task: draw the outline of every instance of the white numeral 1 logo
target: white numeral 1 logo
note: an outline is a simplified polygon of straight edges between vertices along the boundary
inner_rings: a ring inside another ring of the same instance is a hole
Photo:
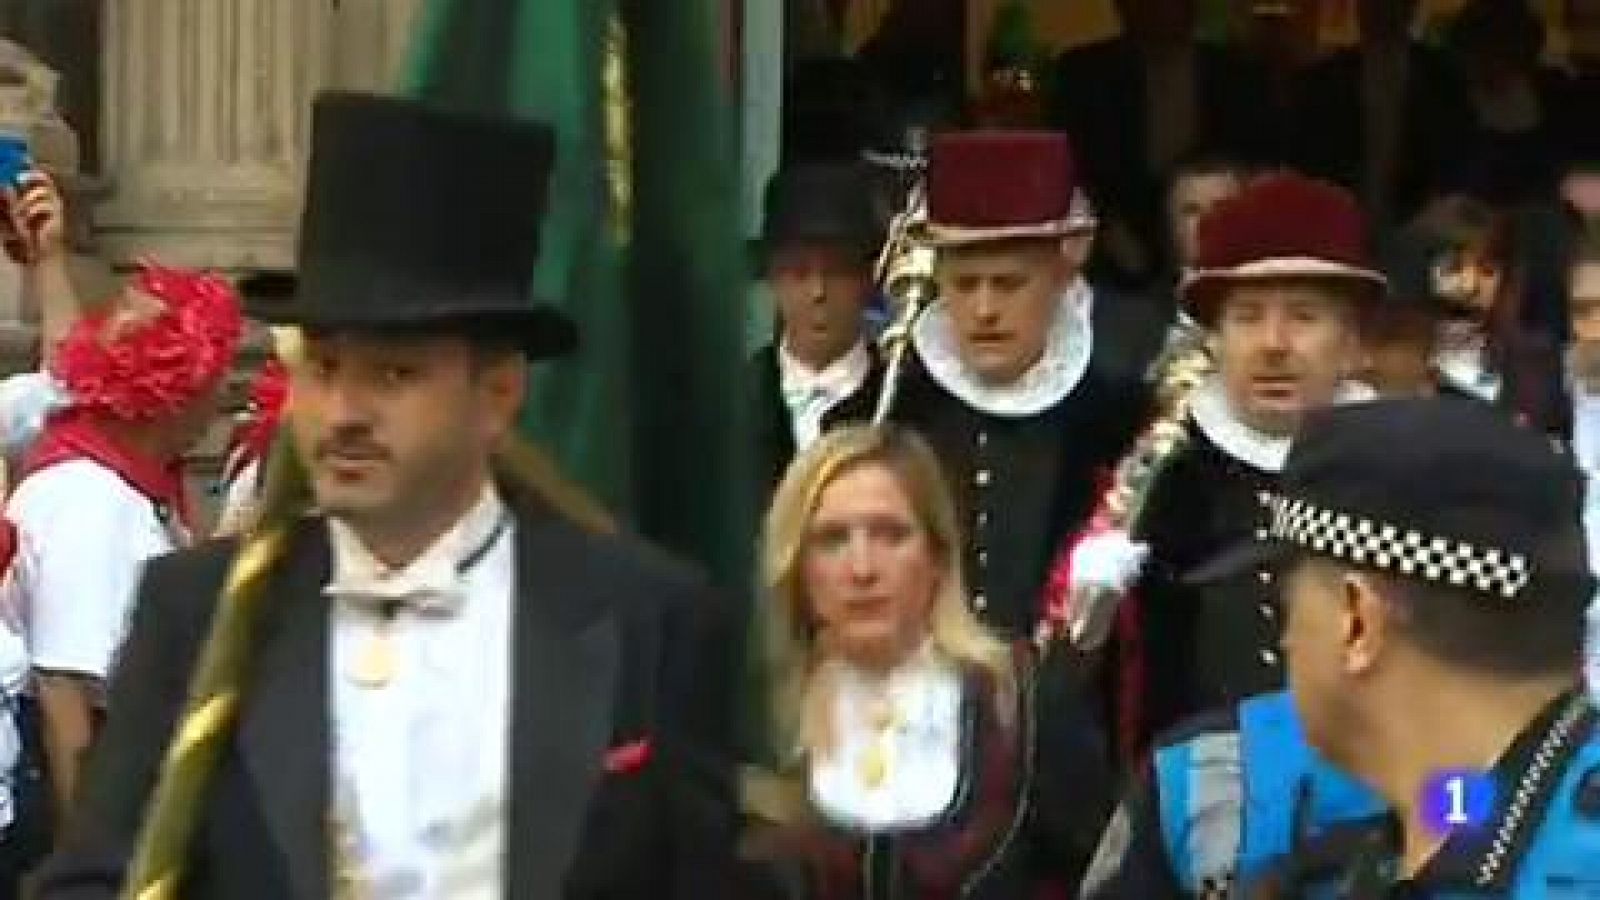
[[[1453,826],[1469,824],[1469,818],[1466,808],[1466,799],[1467,787],[1464,776],[1454,775],[1445,780],[1444,785],[1448,800],[1448,807],[1445,813],[1444,819],[1446,823]]]

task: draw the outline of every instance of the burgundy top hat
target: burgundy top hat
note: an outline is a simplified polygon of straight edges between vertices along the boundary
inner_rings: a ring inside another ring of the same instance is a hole
[[[1264,176],[1247,184],[1239,193],[1220,201],[1198,222],[1196,264],[1184,275],[1180,287],[1181,300],[1191,316],[1208,327],[1213,325],[1226,287],[1237,282],[1299,277],[1336,279],[1352,282],[1364,288],[1359,294],[1364,301],[1376,300],[1382,293],[1386,280],[1371,260],[1365,224],[1357,202],[1349,192],[1332,184],[1290,172]]]
[[[929,151],[928,196],[929,218],[925,235],[932,244],[945,246],[1017,238],[1062,236],[1084,228],[1084,209],[1073,210],[1077,170],[1068,136],[1059,132],[994,130],[946,133],[933,138]]]

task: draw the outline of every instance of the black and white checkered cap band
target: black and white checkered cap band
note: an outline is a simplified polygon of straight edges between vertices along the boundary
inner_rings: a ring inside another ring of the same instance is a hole
[[[1349,563],[1510,599],[1518,595],[1530,581],[1530,566],[1527,556],[1499,548],[1479,546],[1466,541],[1429,534],[1282,495],[1263,493],[1260,498],[1271,514],[1266,536]]]

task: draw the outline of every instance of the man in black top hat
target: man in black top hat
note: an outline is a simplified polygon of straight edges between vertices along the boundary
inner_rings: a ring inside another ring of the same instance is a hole
[[[1260,541],[1214,563],[1196,578],[1265,563],[1284,571],[1288,680],[1309,741],[1331,761],[1375,789],[1396,813],[1392,838],[1352,865],[1363,896],[1579,896],[1600,886],[1600,730],[1579,678],[1585,608],[1593,592],[1580,524],[1582,480],[1572,463],[1536,431],[1517,427],[1480,402],[1446,397],[1389,399],[1330,410],[1308,418],[1295,443],[1278,492],[1266,497],[1267,524]]]
[[[777,308],[778,329],[775,341],[757,352],[751,362],[759,437],[761,496],[770,492],[793,456],[818,436],[840,406],[872,406],[882,378],[875,349],[866,338],[864,313],[873,291],[873,261],[882,241],[872,206],[872,183],[864,166],[832,163],[799,163],[781,170],[768,183],[762,235],[756,246],[757,261]]]
[[[1418,227],[1398,229],[1381,240],[1377,255],[1380,267],[1388,282],[1387,302],[1374,310],[1365,323],[1364,338],[1366,362],[1361,379],[1385,396],[1430,396],[1440,393],[1455,393],[1437,371],[1435,360],[1439,329],[1449,310],[1437,291],[1435,265],[1444,248]]]
[[[714,656],[697,638],[711,602],[698,579],[640,545],[613,536],[603,517],[545,477],[511,441],[528,362],[571,351],[575,329],[561,314],[527,300],[554,141],[546,126],[458,117],[394,98],[332,93],[318,98],[295,298],[259,316],[303,329],[304,351],[290,364],[294,403],[285,427],[300,464],[283,454],[269,473],[262,522],[240,541],[215,542],[154,562],[143,577],[128,646],[111,690],[109,721],[81,791],[79,815],[42,878],[42,898],[108,898],[169,876],[181,897],[226,900],[384,896],[559,898],[712,898],[725,808],[715,791],[726,679],[697,669]],[[185,711],[192,671],[215,653],[247,655],[248,674],[198,695],[226,700]],[[185,843],[134,859],[154,861],[126,873],[142,820],[147,834],[194,827]],[[192,749],[214,739],[215,763],[196,768]],[[242,606],[261,611],[258,619],[227,614]]]

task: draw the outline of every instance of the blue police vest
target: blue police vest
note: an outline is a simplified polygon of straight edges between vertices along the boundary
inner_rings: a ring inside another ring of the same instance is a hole
[[[1510,891],[1472,890],[1443,890],[1431,893],[1432,900],[1593,900],[1600,897],[1600,729],[1596,729],[1576,752],[1554,793],[1530,842],[1521,851],[1518,858],[1504,861],[1513,871]]]
[[[1332,825],[1380,816],[1386,808],[1377,796],[1321,759],[1306,742],[1287,692],[1277,692],[1246,699],[1238,708],[1239,731],[1207,734],[1156,751],[1155,764],[1163,841],[1179,886],[1193,894],[1238,882],[1250,883],[1303,840]]]
[[[1575,754],[1545,811],[1544,817],[1519,861],[1511,861],[1515,868],[1512,896],[1519,900],[1592,900],[1600,897],[1600,727],[1596,727]]]

